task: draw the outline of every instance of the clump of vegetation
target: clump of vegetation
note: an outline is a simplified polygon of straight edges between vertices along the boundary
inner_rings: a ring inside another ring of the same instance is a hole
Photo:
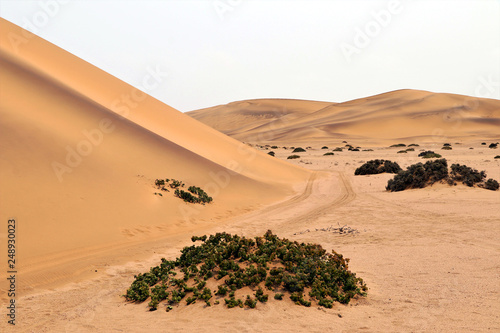
[[[495,180],[490,178],[484,183],[483,187],[486,189],[495,191],[499,189],[499,183]]]
[[[406,144],[401,143],[399,144],[394,144],[389,147],[406,147]]]
[[[495,159],[500,159],[500,155],[498,155],[493,158]]]
[[[322,146],[324,147],[321,147],[321,149],[330,149],[326,146]]]
[[[332,150],[335,152],[340,152],[338,151],[342,152],[344,150],[340,147],[336,147],[336,148]]]
[[[498,145],[498,143],[491,143],[489,146],[490,149],[496,149]]]
[[[379,174],[382,173],[397,173],[402,170],[398,163],[387,160],[379,159],[371,160],[365,163],[360,167],[355,170],[355,175]]]
[[[268,155],[275,157],[273,156],[275,156],[275,152],[274,151],[270,151],[269,153],[268,151]]]
[[[187,192],[183,190],[176,189],[174,193],[176,196],[182,199],[186,202],[203,204],[212,202],[213,198],[209,196],[208,195],[204,190],[198,187],[192,186],[190,186]]]
[[[475,184],[483,182],[486,177],[485,171],[478,172],[476,169],[473,169],[465,165],[455,164],[451,164],[451,180],[460,182],[472,188]]]
[[[306,152],[306,150],[300,147],[295,148],[292,152],[292,153],[301,152]]]
[[[202,244],[189,246],[182,249],[180,257],[169,261],[162,257],[160,266],[153,267],[146,273],[137,275],[124,296],[128,301],[143,302],[150,298],[149,308],[155,311],[161,302],[166,303],[166,311],[173,310],[172,306],[180,303],[184,298],[186,306],[203,300],[210,307],[212,297],[224,298],[227,308],[242,307],[255,308],[258,302],[268,302],[269,296],[266,291],[275,292],[274,299],[281,300],[286,293],[297,304],[310,307],[313,301],[320,306],[331,308],[334,302],[346,304],[354,297],[366,295],[367,288],[363,280],[347,269],[349,260],[334,251],[328,253],[319,245],[294,242],[279,238],[269,230],[262,237],[248,238],[222,233],[208,236],[192,237],[193,242],[201,240]],[[237,295],[238,290],[248,286],[255,292],[254,298],[247,294],[245,301]],[[209,279],[221,282],[213,292],[206,286]],[[213,304],[219,304],[218,299]]]
[[[352,151],[360,151],[360,149],[358,148],[353,148],[351,147],[347,150]]]
[[[408,148],[406,149],[407,153],[409,151],[415,151],[415,149],[413,148]]]
[[[274,145],[270,147],[272,148],[270,149],[278,149],[278,146]]]
[[[417,144],[409,144],[408,147],[419,147],[419,145]]]
[[[407,151],[405,150],[401,150],[396,153],[407,153]]]
[[[298,155],[291,155],[286,158],[288,159],[297,159],[301,157]]]
[[[322,155],[325,156],[331,156],[335,154],[332,152],[328,152]]]
[[[448,177],[447,163],[446,159],[440,159],[438,160],[429,161],[424,164],[418,163],[410,166],[404,171],[400,171],[393,179],[389,180],[386,189],[392,192],[401,191],[413,188],[422,188]]]
[[[445,150],[452,150],[452,147],[450,146],[444,146],[440,149]]]
[[[486,145],[486,142],[482,142],[481,145]]]
[[[364,149],[361,151],[373,151],[373,149]]]
[[[461,182],[466,185],[471,187],[477,185],[484,188],[492,190],[498,189],[498,182],[492,179],[484,182],[486,175],[485,171],[478,172],[477,170],[460,164],[452,164],[450,173],[448,173],[447,163],[446,159],[440,159],[436,160],[428,161],[424,164],[418,163],[410,166],[404,171],[399,172],[393,179],[389,180],[385,190],[393,192],[414,188],[422,188],[439,181],[446,182],[451,185],[456,185],[456,182]]]
[[[419,152],[418,157],[426,158],[424,159],[431,158],[439,158],[443,157],[441,155],[436,153],[432,151],[424,151],[420,153]]]

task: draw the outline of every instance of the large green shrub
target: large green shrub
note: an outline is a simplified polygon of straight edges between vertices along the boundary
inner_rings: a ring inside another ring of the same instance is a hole
[[[495,191],[499,189],[499,184],[496,180],[492,179],[488,179],[484,184],[483,188],[484,187],[486,189]]]
[[[478,172],[476,169],[473,169],[465,165],[455,164],[451,164],[451,178],[452,180],[461,182],[466,185],[470,187],[474,186],[475,184],[483,182],[486,177],[485,171]]]
[[[286,292],[298,305],[309,306],[314,302],[321,306],[330,307],[334,302],[347,303],[355,296],[364,296],[367,289],[363,280],[347,269],[349,260],[334,251],[330,254],[319,245],[294,242],[279,238],[269,230],[262,237],[248,238],[222,233],[199,237],[192,237],[192,241],[202,241],[200,245],[193,245],[182,249],[180,257],[173,261],[169,261],[163,258],[160,266],[152,267],[148,273],[137,275],[124,296],[130,301],[144,302],[151,294],[150,309],[154,311],[162,301],[168,304],[166,311],[172,310],[172,305],[179,304],[184,298],[186,306],[202,299],[207,305],[211,306],[212,291],[205,286],[210,278],[220,283],[214,293],[217,297],[225,297],[226,307],[256,307],[257,301],[267,302],[269,298],[263,287],[270,291],[276,291],[274,298],[280,300]],[[247,295],[245,302],[237,296],[236,292],[243,287],[251,287],[255,292],[255,299]],[[307,289],[309,299],[305,299],[304,293]]]
[[[428,185],[447,178],[448,174],[447,163],[446,159],[440,159],[438,160],[429,161],[424,164],[418,163],[410,166],[404,171],[400,171],[393,179],[389,180],[386,189],[392,192],[405,190],[411,188],[422,188]]]
[[[355,175],[379,174],[380,173],[397,173],[402,170],[398,163],[387,160],[379,159],[371,160],[365,163],[361,166],[355,170]]]

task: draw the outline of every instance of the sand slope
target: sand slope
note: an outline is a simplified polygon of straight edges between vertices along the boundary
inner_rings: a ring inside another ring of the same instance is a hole
[[[205,224],[212,224],[230,214],[237,214],[284,197],[293,193],[293,186],[308,179],[309,171],[286,163],[255,150],[185,115],[57,47],[2,19],[0,23],[0,198],[0,217],[5,223],[10,216],[18,220],[20,288],[26,290],[41,285],[71,279],[83,272],[90,272],[94,257],[135,244],[147,242]],[[170,194],[161,197],[154,194],[153,182],[157,178],[174,178],[203,188],[214,197],[214,203],[206,206],[187,204]],[[1,228],[2,243],[6,238],[6,228]],[[1,263],[5,268],[6,260],[3,256]]]
[[[385,144],[402,140],[412,140],[420,142],[429,142],[447,140],[469,140],[490,139],[495,140],[499,139],[498,129],[500,125],[500,101],[459,95],[413,90],[400,90],[342,103],[333,103],[297,100],[274,100],[270,99],[242,101],[200,110],[188,112],[189,115],[220,131],[245,142],[262,143],[317,142],[326,144],[347,138],[359,144]]]

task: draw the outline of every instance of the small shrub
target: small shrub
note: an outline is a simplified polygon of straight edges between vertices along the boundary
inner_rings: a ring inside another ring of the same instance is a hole
[[[451,144],[449,143],[444,143],[443,146],[451,146]]]
[[[491,143],[489,146],[490,149],[496,149],[498,145],[497,143]]]
[[[306,150],[300,147],[295,148],[292,152],[293,153],[302,152],[306,152]]]
[[[380,173],[397,173],[402,170],[398,164],[394,162],[387,160],[383,160],[378,159],[374,160],[371,160],[367,162],[360,167],[355,170],[355,175],[379,174]]]
[[[441,158],[441,155],[433,152],[434,151],[424,151],[420,153],[419,152],[418,157],[426,158],[424,159],[431,158]]]
[[[274,299],[278,300],[282,300],[284,295],[283,293],[277,293],[274,295]]]
[[[500,155],[498,155],[493,158],[495,159],[500,159]]]
[[[485,171],[478,172],[476,169],[473,169],[465,165],[455,164],[451,164],[451,179],[455,181],[461,182],[469,187],[473,187],[477,183],[481,183],[486,177]]]
[[[405,150],[401,150],[396,153],[407,153],[407,151]]]
[[[358,148],[350,148],[347,150],[352,151],[360,151],[360,149]]]
[[[335,154],[332,152],[328,152],[322,155],[325,156],[331,156]]]
[[[406,149],[407,153],[409,151],[415,151],[415,149],[413,148],[408,148]]]
[[[484,184],[484,188],[486,189],[495,191],[499,189],[499,184],[496,180],[489,178]]]
[[[417,144],[409,144],[408,147],[419,147],[419,145]]]
[[[450,146],[444,146],[440,149],[445,150],[452,150],[452,147]]]
[[[344,150],[340,147],[336,147],[336,148],[332,150],[335,152],[341,152]]]
[[[323,146],[323,147],[320,148],[322,149],[328,149],[328,147],[327,146]]]
[[[268,151],[268,155],[275,157],[273,156],[275,156],[275,152],[274,151],[270,151],[269,153]]]
[[[486,142],[482,142],[481,145],[486,145]]]
[[[274,145],[270,147],[272,148],[270,149],[278,149],[278,146]]]
[[[401,144],[396,144],[389,146],[392,147],[406,147],[406,144],[400,143]]]
[[[298,155],[291,155],[286,158],[288,159],[297,159],[301,157]]]

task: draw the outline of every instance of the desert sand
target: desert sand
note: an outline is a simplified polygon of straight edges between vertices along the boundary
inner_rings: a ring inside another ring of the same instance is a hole
[[[18,221],[18,285],[16,327],[9,326],[4,317],[0,323],[1,331],[40,332],[95,332],[246,331],[439,332],[479,332],[500,330],[500,246],[498,241],[500,193],[477,188],[437,184],[429,188],[390,193],[384,188],[391,175],[354,176],[354,169],[370,159],[381,158],[397,161],[402,167],[421,161],[417,156],[419,149],[433,149],[451,162],[465,164],[487,172],[489,177],[500,180],[500,152],[480,143],[499,142],[499,101],[419,91],[404,90],[344,103],[285,100],[251,100],[193,112],[190,117],[137,90],[80,59],[6,21],[0,19],[0,142],[2,154],[0,161],[0,211],[2,222],[13,217]],[[123,295],[136,274],[147,271],[164,257],[173,260],[184,246],[191,245],[190,236],[224,231],[252,237],[268,231],[293,240],[318,243],[328,250],[333,249],[350,259],[350,268],[367,282],[368,296],[331,309],[297,307],[289,299],[261,304],[255,309],[226,308],[220,305],[207,308],[201,302],[169,311],[148,312],[147,303],[135,304],[125,302]],[[155,196],[154,179],[172,177],[203,188],[215,198],[213,203],[196,207],[168,194]],[[332,225],[355,228],[359,232],[348,236],[320,230]],[[7,303],[5,276],[6,258],[1,256],[1,307]],[[399,155],[390,143],[420,144],[415,151]],[[296,160],[286,160],[292,151],[282,146],[311,147]],[[359,152],[345,150],[329,157],[322,154],[347,144],[362,147]],[[444,115],[457,115],[454,106],[465,98],[459,120]],[[125,110],[122,95],[138,99]],[[68,151],[80,149],[84,154],[68,160]],[[66,172],[55,172],[54,161],[67,166]],[[453,150],[439,150],[444,142],[451,142]],[[0,233],[3,245],[7,237],[6,226]],[[13,44],[13,36],[24,42]],[[276,158],[266,154],[273,149]]]

